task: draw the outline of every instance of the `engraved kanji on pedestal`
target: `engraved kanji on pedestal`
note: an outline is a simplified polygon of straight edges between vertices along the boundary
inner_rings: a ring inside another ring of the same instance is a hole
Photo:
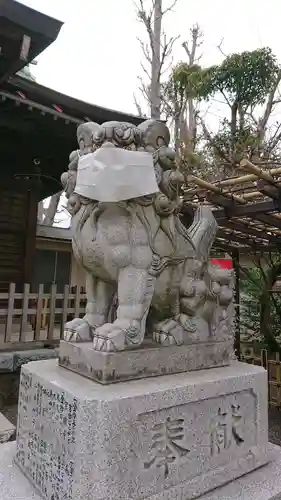
[[[157,467],[164,467],[164,473],[166,479],[169,473],[169,464],[174,462],[187,455],[190,451],[189,449],[179,444],[184,438],[184,419],[182,418],[173,420],[169,417],[167,417],[166,421],[155,425],[152,430],[152,438],[153,442],[152,447],[154,455],[150,461],[144,463],[144,468],[148,469],[154,465]]]
[[[219,407],[216,415],[213,419],[211,425],[211,453],[213,457],[217,454],[220,454],[222,450],[229,449],[233,441],[239,446],[244,443],[244,439],[239,428],[242,419],[240,405],[232,404],[228,411],[224,411]]]

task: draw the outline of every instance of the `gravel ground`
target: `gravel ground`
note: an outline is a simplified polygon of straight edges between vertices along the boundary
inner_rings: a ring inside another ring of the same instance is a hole
[[[277,445],[281,446],[281,410],[274,407],[269,408],[269,441]],[[8,406],[2,409],[2,413],[10,420],[10,422],[16,425],[17,415],[17,404],[12,406]]]

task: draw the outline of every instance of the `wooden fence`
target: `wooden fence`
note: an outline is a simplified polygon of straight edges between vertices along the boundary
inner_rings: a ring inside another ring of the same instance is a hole
[[[10,283],[8,292],[0,293],[0,350],[19,349],[45,345],[56,345],[62,337],[65,323],[75,317],[81,317],[85,312],[86,298],[85,289],[79,286],[75,287],[65,286],[63,293],[57,293],[57,284],[51,285],[49,293],[45,293],[43,284],[39,285],[38,293],[30,292],[30,284],[25,284],[22,293],[17,293],[15,283]],[[255,347],[250,343],[241,343],[241,361],[262,366],[268,371],[269,403],[274,406],[281,408],[281,361],[279,353],[270,353],[266,350]]]
[[[268,374],[268,396],[269,404],[276,407],[281,408],[281,362],[279,353],[270,353],[265,349],[261,349],[257,347],[253,347],[249,342],[245,344],[241,344],[241,361],[256,365],[263,366],[267,370]]]
[[[49,293],[45,293],[44,289],[44,285],[40,284],[37,293],[31,292],[29,284],[24,284],[23,293],[17,293],[15,283],[10,283],[9,288],[9,292],[4,293],[0,293],[0,350],[19,347],[20,348],[28,348],[35,344],[57,344],[62,336],[65,322],[76,317],[80,317],[85,313],[86,296],[84,288],[78,286],[70,288],[67,284],[65,287],[63,293],[57,293],[57,284],[51,285]]]

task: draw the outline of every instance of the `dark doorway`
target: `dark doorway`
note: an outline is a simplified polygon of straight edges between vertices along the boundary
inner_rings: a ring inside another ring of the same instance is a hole
[[[64,286],[69,284],[70,280],[71,256],[71,252],[37,249],[35,262],[34,277],[32,286],[34,291],[37,291],[39,284],[45,284],[44,289],[45,293],[49,293],[50,288],[53,283],[57,285],[57,290],[59,293],[63,293]]]

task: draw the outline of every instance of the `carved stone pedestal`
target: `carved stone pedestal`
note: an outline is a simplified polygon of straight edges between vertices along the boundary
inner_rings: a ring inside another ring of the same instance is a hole
[[[260,367],[234,362],[228,367],[171,375],[104,386],[59,367],[55,360],[25,364],[22,370],[20,392],[16,463],[45,500],[189,500],[196,498],[269,462],[267,422],[267,373]],[[215,498],[220,499],[219,492],[218,488]]]
[[[281,465],[281,448],[276,446],[270,445],[270,452],[271,462],[264,466],[200,497],[201,500],[281,500],[281,477],[280,473]],[[42,496],[38,493],[25,476],[21,472],[19,468],[13,463],[13,459],[16,449],[16,442],[11,442],[0,445],[0,482],[1,500],[42,500]],[[85,500],[93,500],[89,495]]]
[[[61,341],[59,352],[59,365],[102,384],[107,384],[137,379],[185,372],[229,365],[233,352],[233,339],[229,340],[191,343],[179,346],[162,347],[148,341],[138,348],[117,352],[106,352],[96,351],[93,347],[93,342],[75,343]]]

